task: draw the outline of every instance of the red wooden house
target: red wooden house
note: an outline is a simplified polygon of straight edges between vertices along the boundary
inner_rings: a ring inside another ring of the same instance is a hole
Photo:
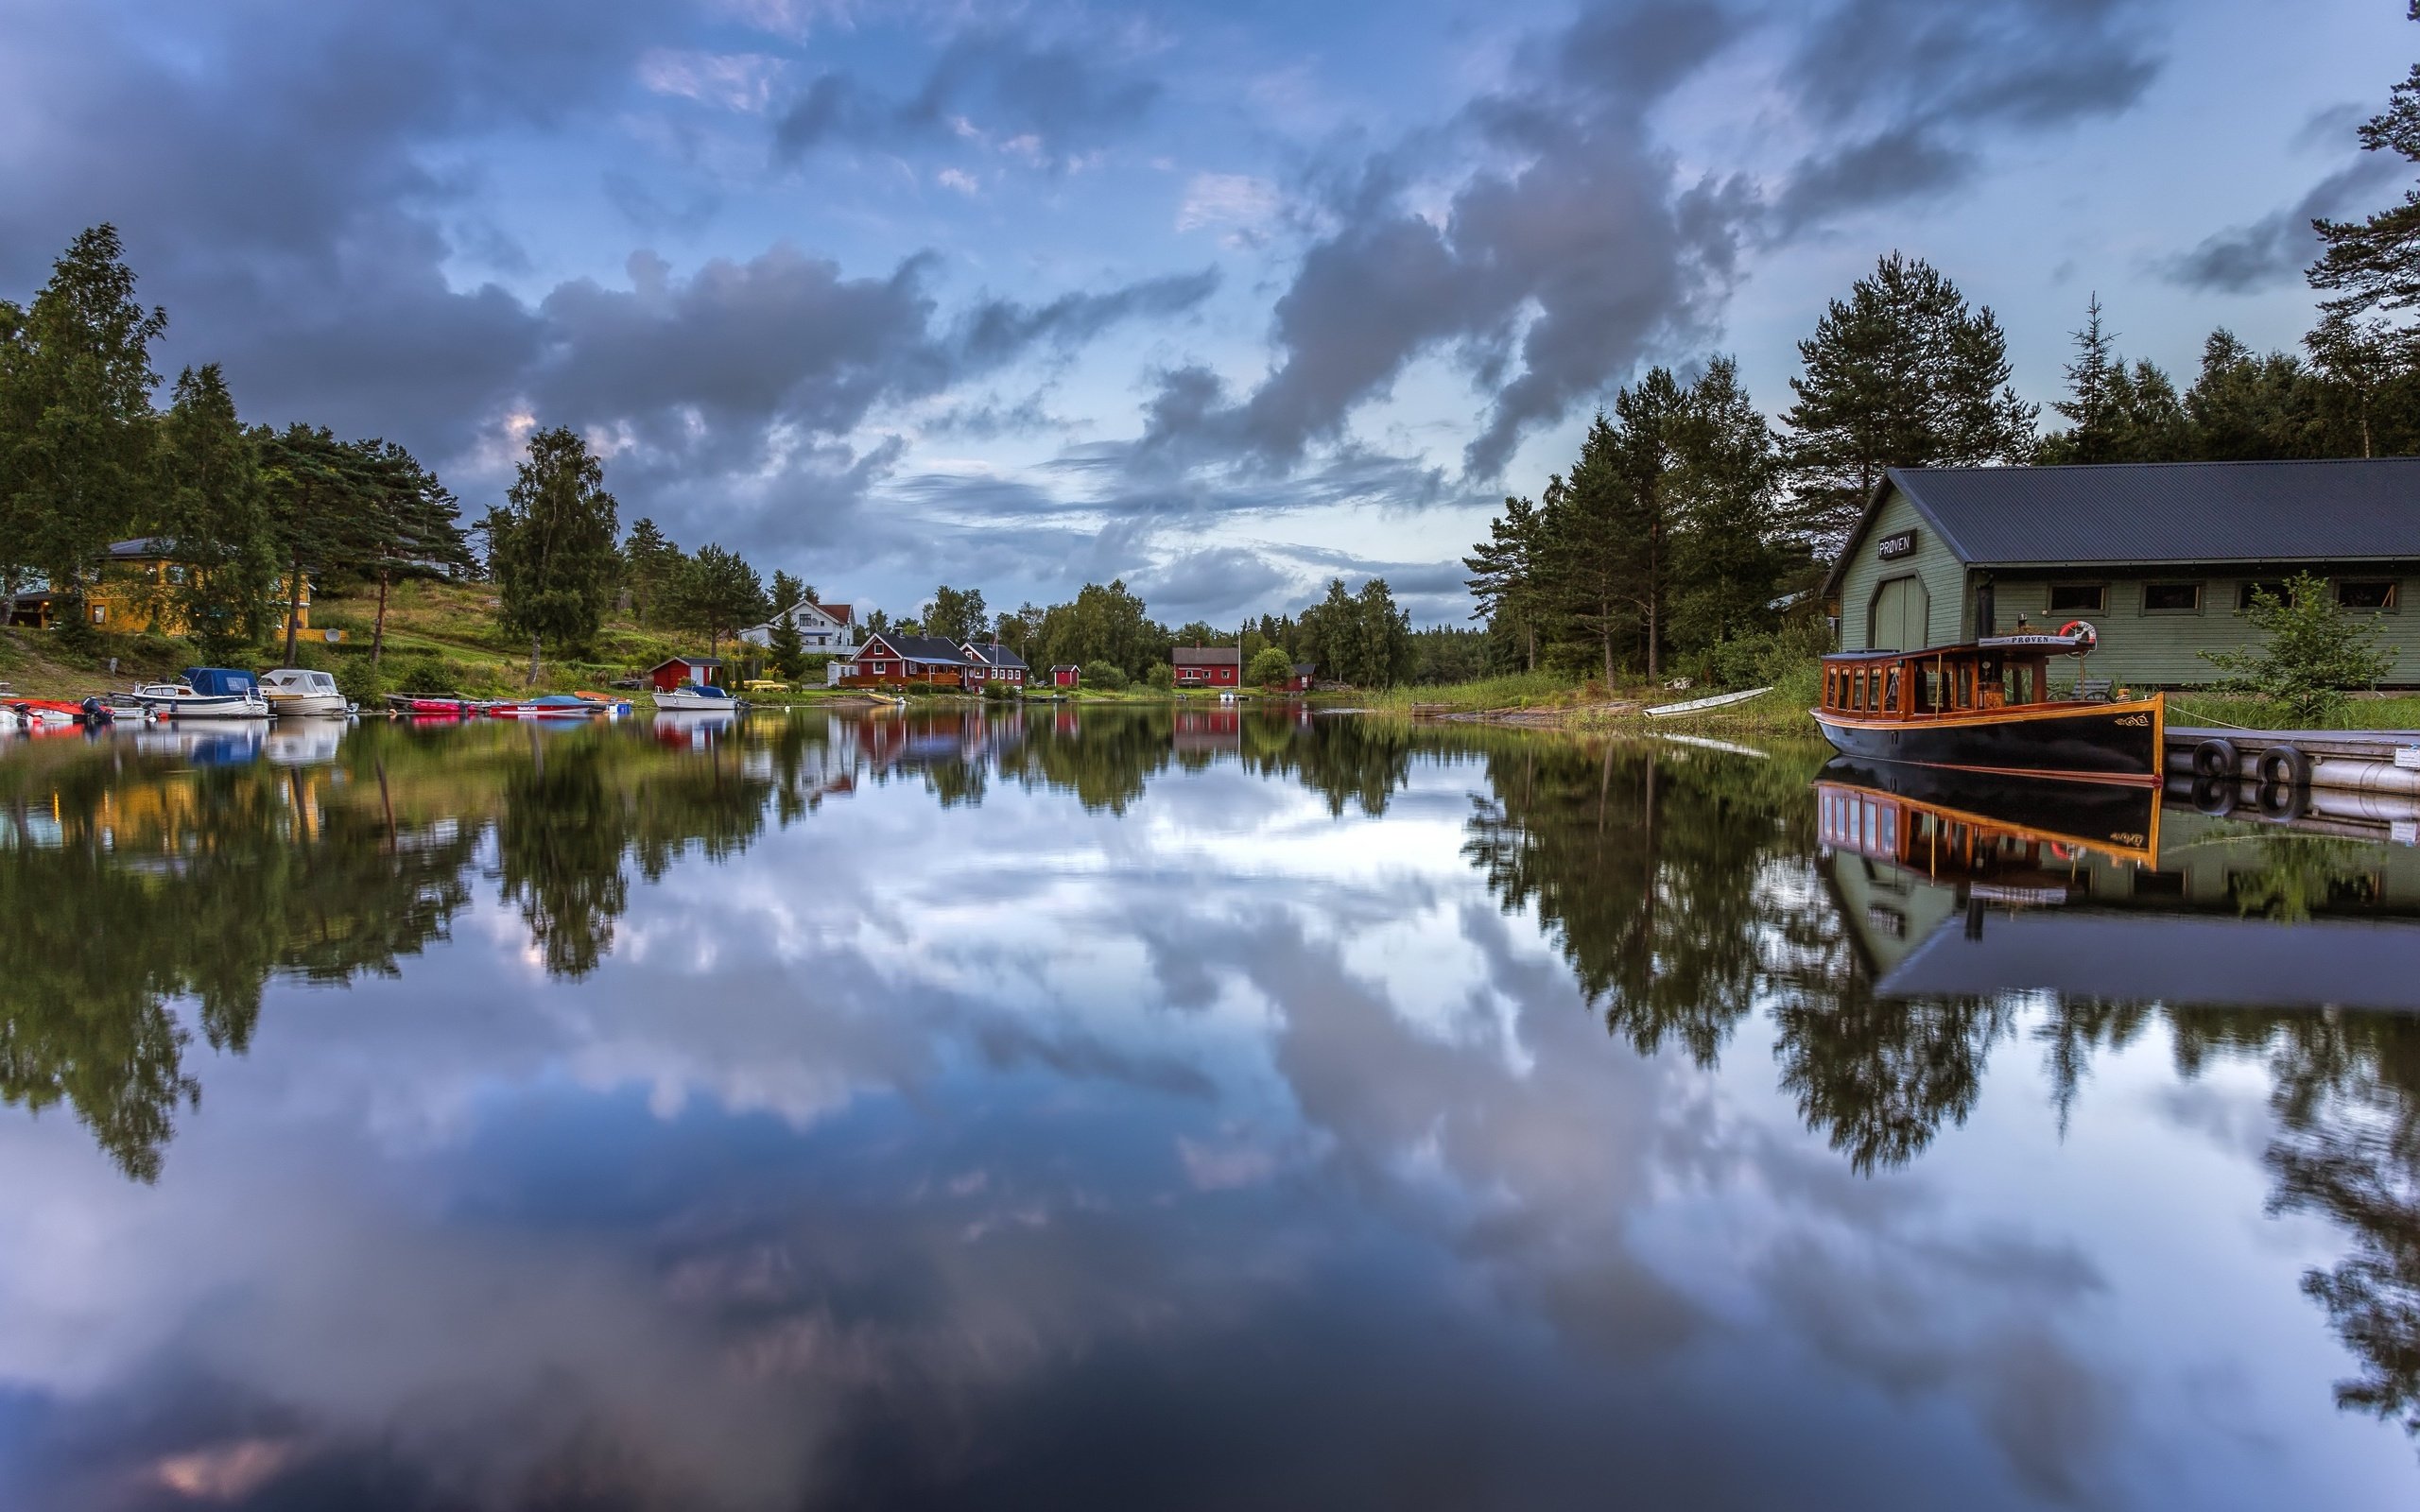
[[[705,657],[675,657],[658,664],[649,671],[649,679],[656,692],[671,692],[685,682],[698,685],[714,685],[723,665],[719,659]]]
[[[1054,664],[1049,670],[1049,679],[1052,686],[1063,688],[1074,688],[1080,683],[1081,668],[1075,664]]]
[[[1305,693],[1312,690],[1316,665],[1311,662],[1293,663],[1286,686],[1288,691]]]
[[[1235,688],[1240,685],[1242,674],[1242,654],[1239,646],[1186,647],[1175,647],[1172,656],[1175,684],[1180,687],[1205,687]]]
[[[942,638],[888,632],[870,633],[846,662],[838,663],[834,685],[856,688],[917,685],[959,687],[967,685],[968,661],[958,645]]]
[[[959,650],[967,661],[966,679],[970,684],[999,683],[1020,688],[1026,683],[1030,668],[1017,654],[997,643],[980,643],[969,641],[961,644]]]

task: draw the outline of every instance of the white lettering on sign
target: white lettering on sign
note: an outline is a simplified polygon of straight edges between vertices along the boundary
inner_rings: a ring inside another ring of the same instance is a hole
[[[1912,528],[1881,539],[1877,541],[1876,554],[1879,558],[1887,560],[1908,556],[1914,551],[1916,543],[1916,533]]]

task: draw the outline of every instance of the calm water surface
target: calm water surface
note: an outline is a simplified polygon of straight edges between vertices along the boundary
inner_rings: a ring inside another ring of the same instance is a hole
[[[2420,1497],[2420,853],[2351,825],[2266,825],[1993,792],[1891,791],[1896,779],[1822,768],[1822,755],[1386,726],[1334,715],[1054,712],[1025,717],[764,717],[740,727],[366,728],[19,740],[0,751],[0,1506],[29,1508],[1635,1507],[2394,1507]]]

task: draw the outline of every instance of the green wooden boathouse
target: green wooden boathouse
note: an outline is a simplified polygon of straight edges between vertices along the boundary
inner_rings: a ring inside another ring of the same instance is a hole
[[[2384,622],[2383,644],[2398,648],[2388,686],[2420,687],[2420,611],[2406,610],[2420,589],[2420,457],[2373,459],[1888,470],[1824,585],[1843,649],[1912,649],[1976,639],[1988,607],[1993,630],[2055,629],[2076,619],[2092,623],[2100,637],[2089,675],[2136,688],[2193,686],[2220,676],[2199,651],[2236,648],[2260,640],[2243,615],[2255,590],[2307,571],[2324,578],[2339,605]]]

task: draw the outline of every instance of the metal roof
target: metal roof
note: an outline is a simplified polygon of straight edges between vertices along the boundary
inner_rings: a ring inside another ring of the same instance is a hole
[[[895,632],[881,632],[878,639],[894,650],[902,660],[949,665],[964,665],[967,659],[958,644],[940,637],[903,634]],[[860,647],[859,657],[866,655],[866,649]]]
[[[1029,669],[1021,657],[1004,645],[997,643],[977,642],[970,641],[961,649],[970,651],[989,665],[1001,668]]]
[[[1978,567],[2420,560],[2420,456],[2392,458],[1890,470],[1825,585],[1832,590],[1893,488],[1905,494],[1962,562]]]
[[[1241,665],[1241,652],[1239,647],[1196,647],[1177,646],[1172,650],[1172,665],[1179,666]]]

